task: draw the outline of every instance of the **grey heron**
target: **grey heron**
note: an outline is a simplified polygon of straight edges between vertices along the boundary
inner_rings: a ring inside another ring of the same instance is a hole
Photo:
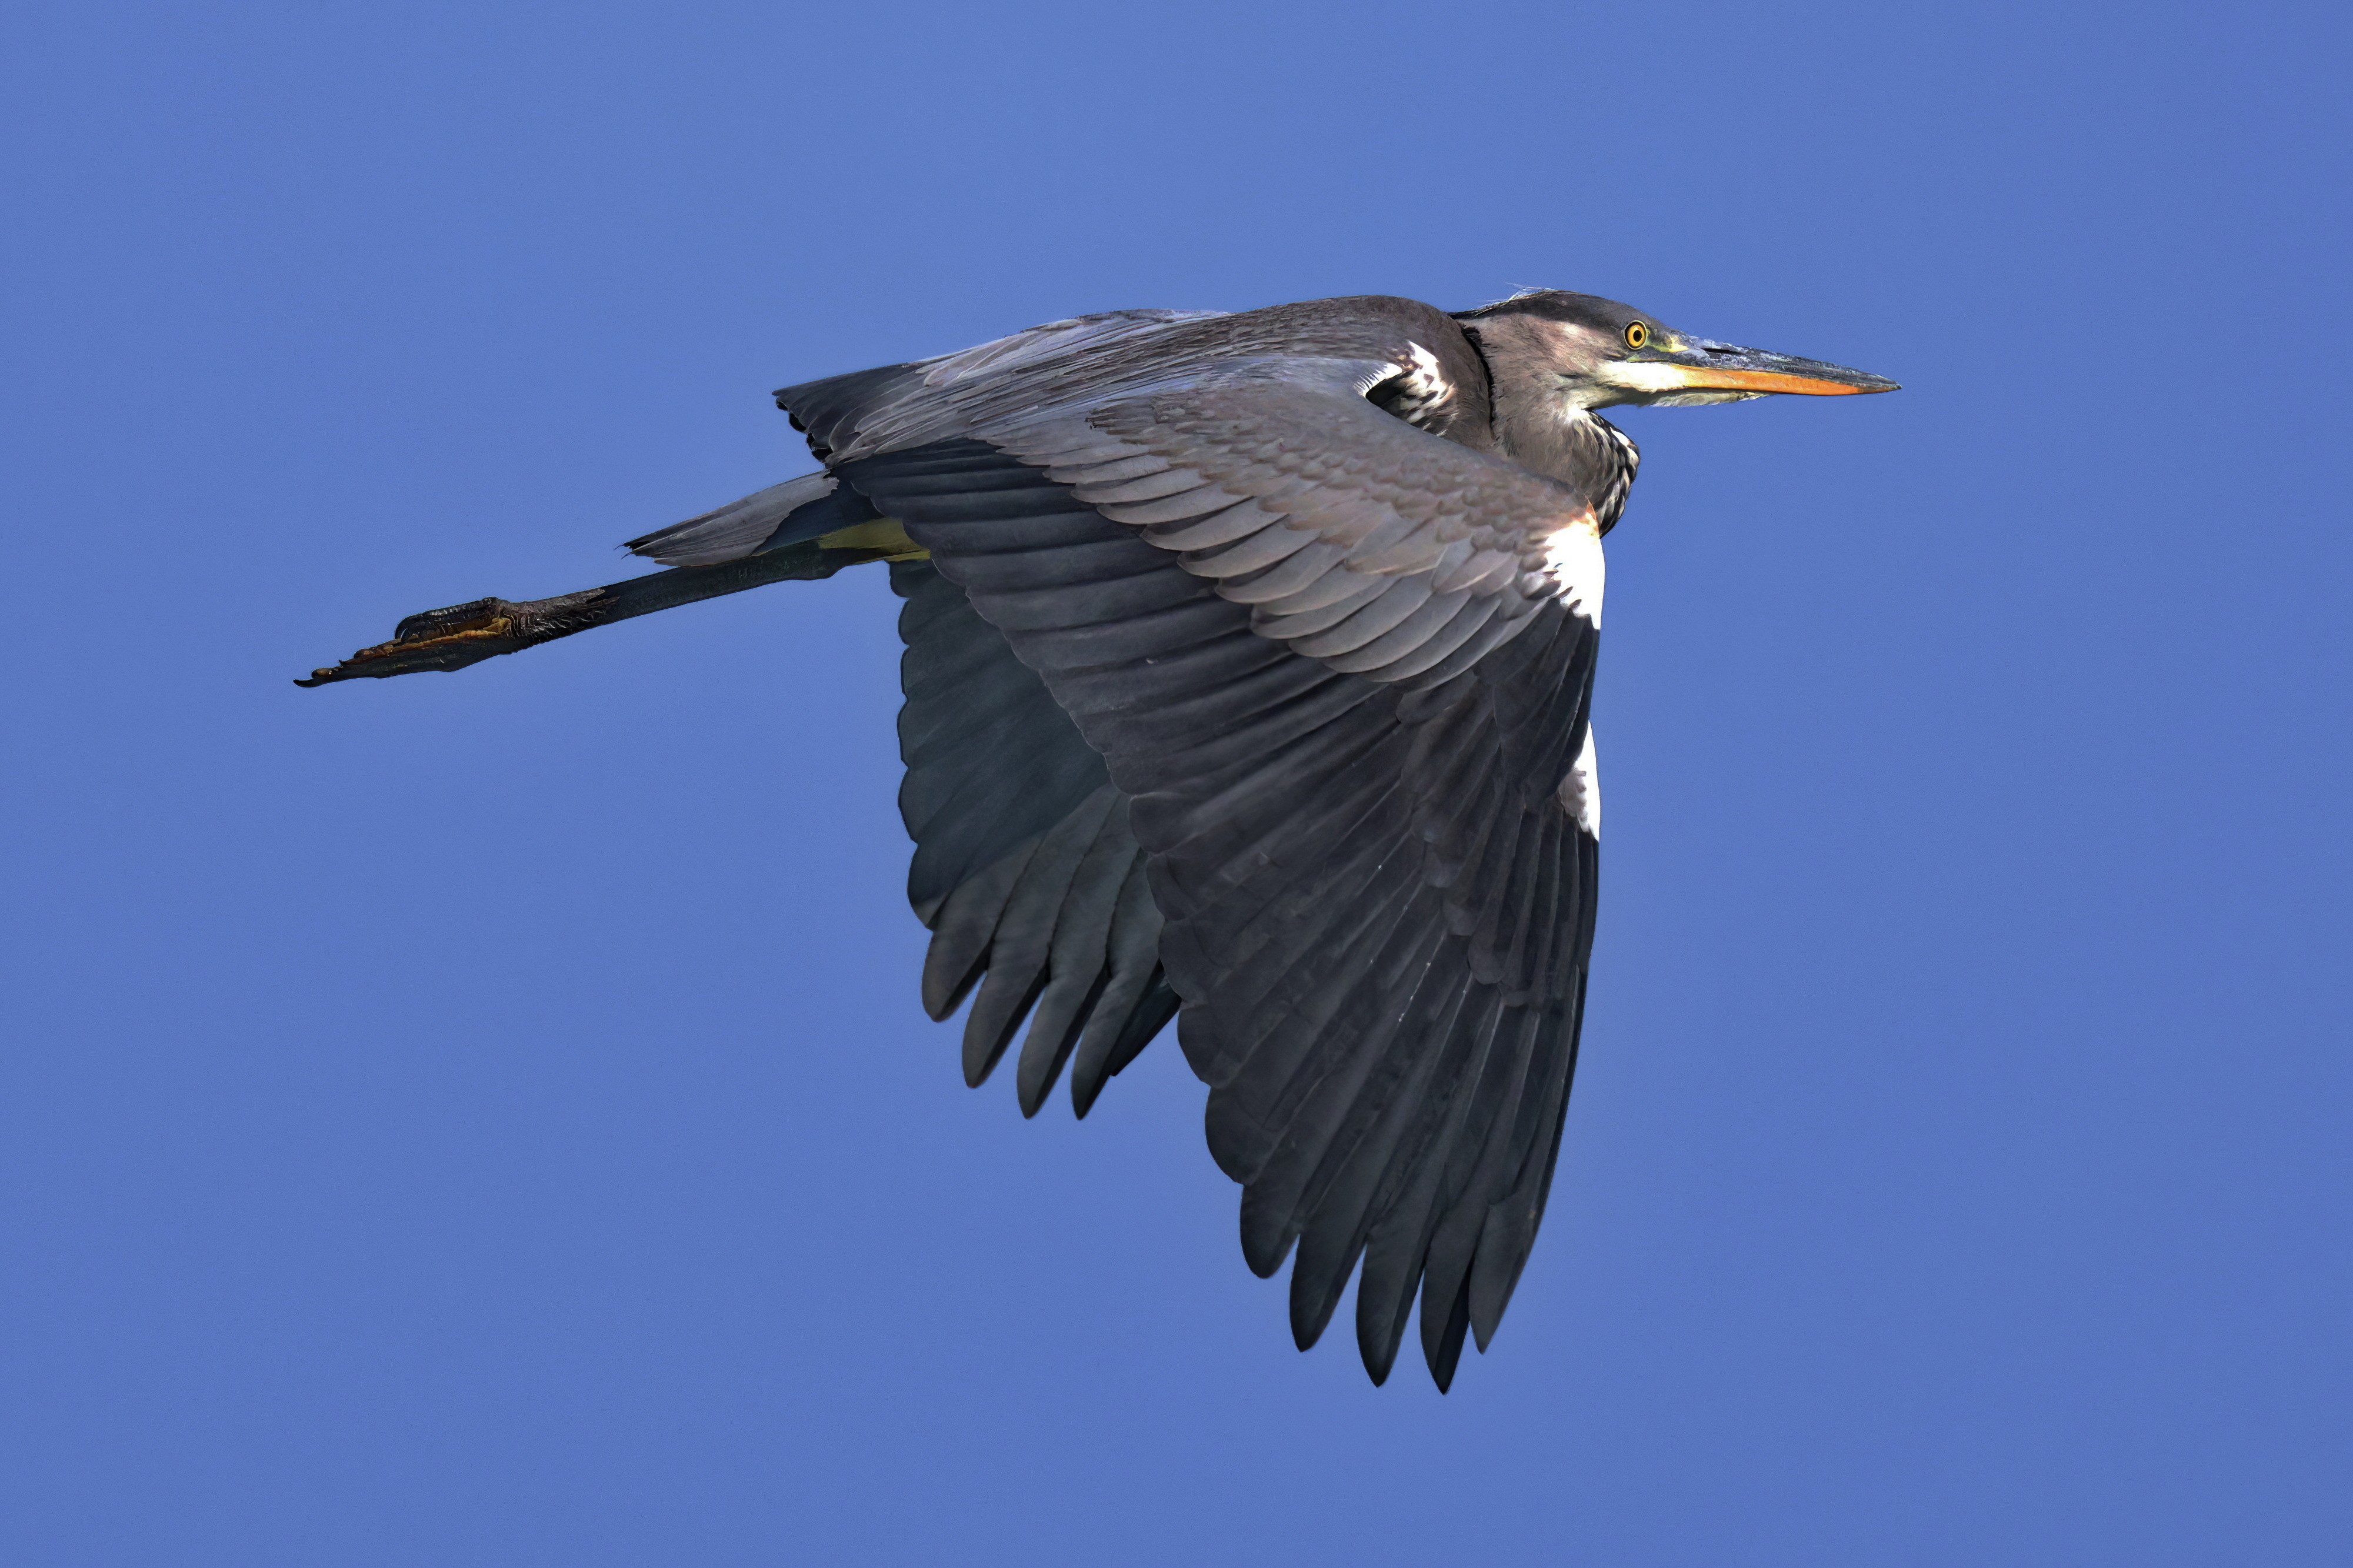
[[[1291,1257],[1290,1323],[1302,1350],[1317,1341],[1355,1275],[1357,1343],[1373,1381],[1386,1381],[1418,1300],[1422,1352],[1440,1388],[1450,1386],[1467,1332],[1485,1350],[1517,1282],[1545,1210],[1577,1057],[1595,919],[1600,803],[1590,711],[1604,587],[1603,539],[1623,512],[1640,454],[1602,409],[1894,390],[1881,376],[1684,334],[1634,308],[1586,294],[1541,289],[1459,314],[1389,296],[1332,299],[1232,313],[1125,310],[1053,322],[956,353],[803,383],[776,395],[822,468],[628,544],[670,571],[541,601],[487,599],[407,618],[394,637],[301,684],[450,668],[693,599],[882,562],[903,605],[902,812],[914,846],[909,898],[932,934],[920,989],[935,1020],[965,1004],[963,1069],[978,1085],[1014,1045],[1019,1106],[1032,1115],[1066,1071],[1079,1116],[1173,1017],[1187,1062],[1208,1085],[1208,1144],[1241,1191],[1241,1249],[1261,1277]]]

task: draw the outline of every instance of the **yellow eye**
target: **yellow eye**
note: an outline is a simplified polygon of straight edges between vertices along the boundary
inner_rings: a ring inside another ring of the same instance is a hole
[[[1650,331],[1646,324],[1638,321],[1630,323],[1624,330],[1624,340],[1629,349],[1639,350],[1644,347],[1650,340]]]

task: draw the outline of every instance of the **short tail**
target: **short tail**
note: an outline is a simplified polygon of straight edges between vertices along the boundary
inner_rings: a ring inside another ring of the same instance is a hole
[[[625,549],[667,566],[702,566],[728,562],[803,542],[876,520],[880,516],[864,497],[825,473],[815,473],[773,486],[709,512],[626,542]]]

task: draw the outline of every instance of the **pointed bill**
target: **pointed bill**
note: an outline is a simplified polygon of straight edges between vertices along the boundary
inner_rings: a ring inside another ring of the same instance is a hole
[[[1848,395],[1899,390],[1893,380],[1845,366],[1704,340],[1683,340],[1676,348],[1655,347],[1626,362],[1620,369],[1633,373],[1646,390],[1820,395]]]

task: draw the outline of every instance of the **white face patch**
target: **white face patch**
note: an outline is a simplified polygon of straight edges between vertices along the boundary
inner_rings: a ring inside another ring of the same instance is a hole
[[[1662,362],[1612,361],[1599,367],[1594,379],[1610,388],[1643,396],[1651,406],[1700,405],[1749,400],[1767,395],[1764,392],[1723,390],[1691,390],[1684,368]]]
[[[1545,568],[1556,585],[1556,595],[1574,611],[1598,628],[1601,622],[1607,567],[1598,521],[1590,513],[1580,515],[1551,535],[1546,543]]]
[[[1580,752],[1558,788],[1557,798],[1583,832],[1599,842],[1600,821],[1600,798],[1593,731],[1589,722]]]
[[[1680,366],[1660,362],[1627,361],[1610,361],[1599,367],[1595,378],[1620,389],[1643,394],[1666,394],[1688,390],[1687,373]]]

